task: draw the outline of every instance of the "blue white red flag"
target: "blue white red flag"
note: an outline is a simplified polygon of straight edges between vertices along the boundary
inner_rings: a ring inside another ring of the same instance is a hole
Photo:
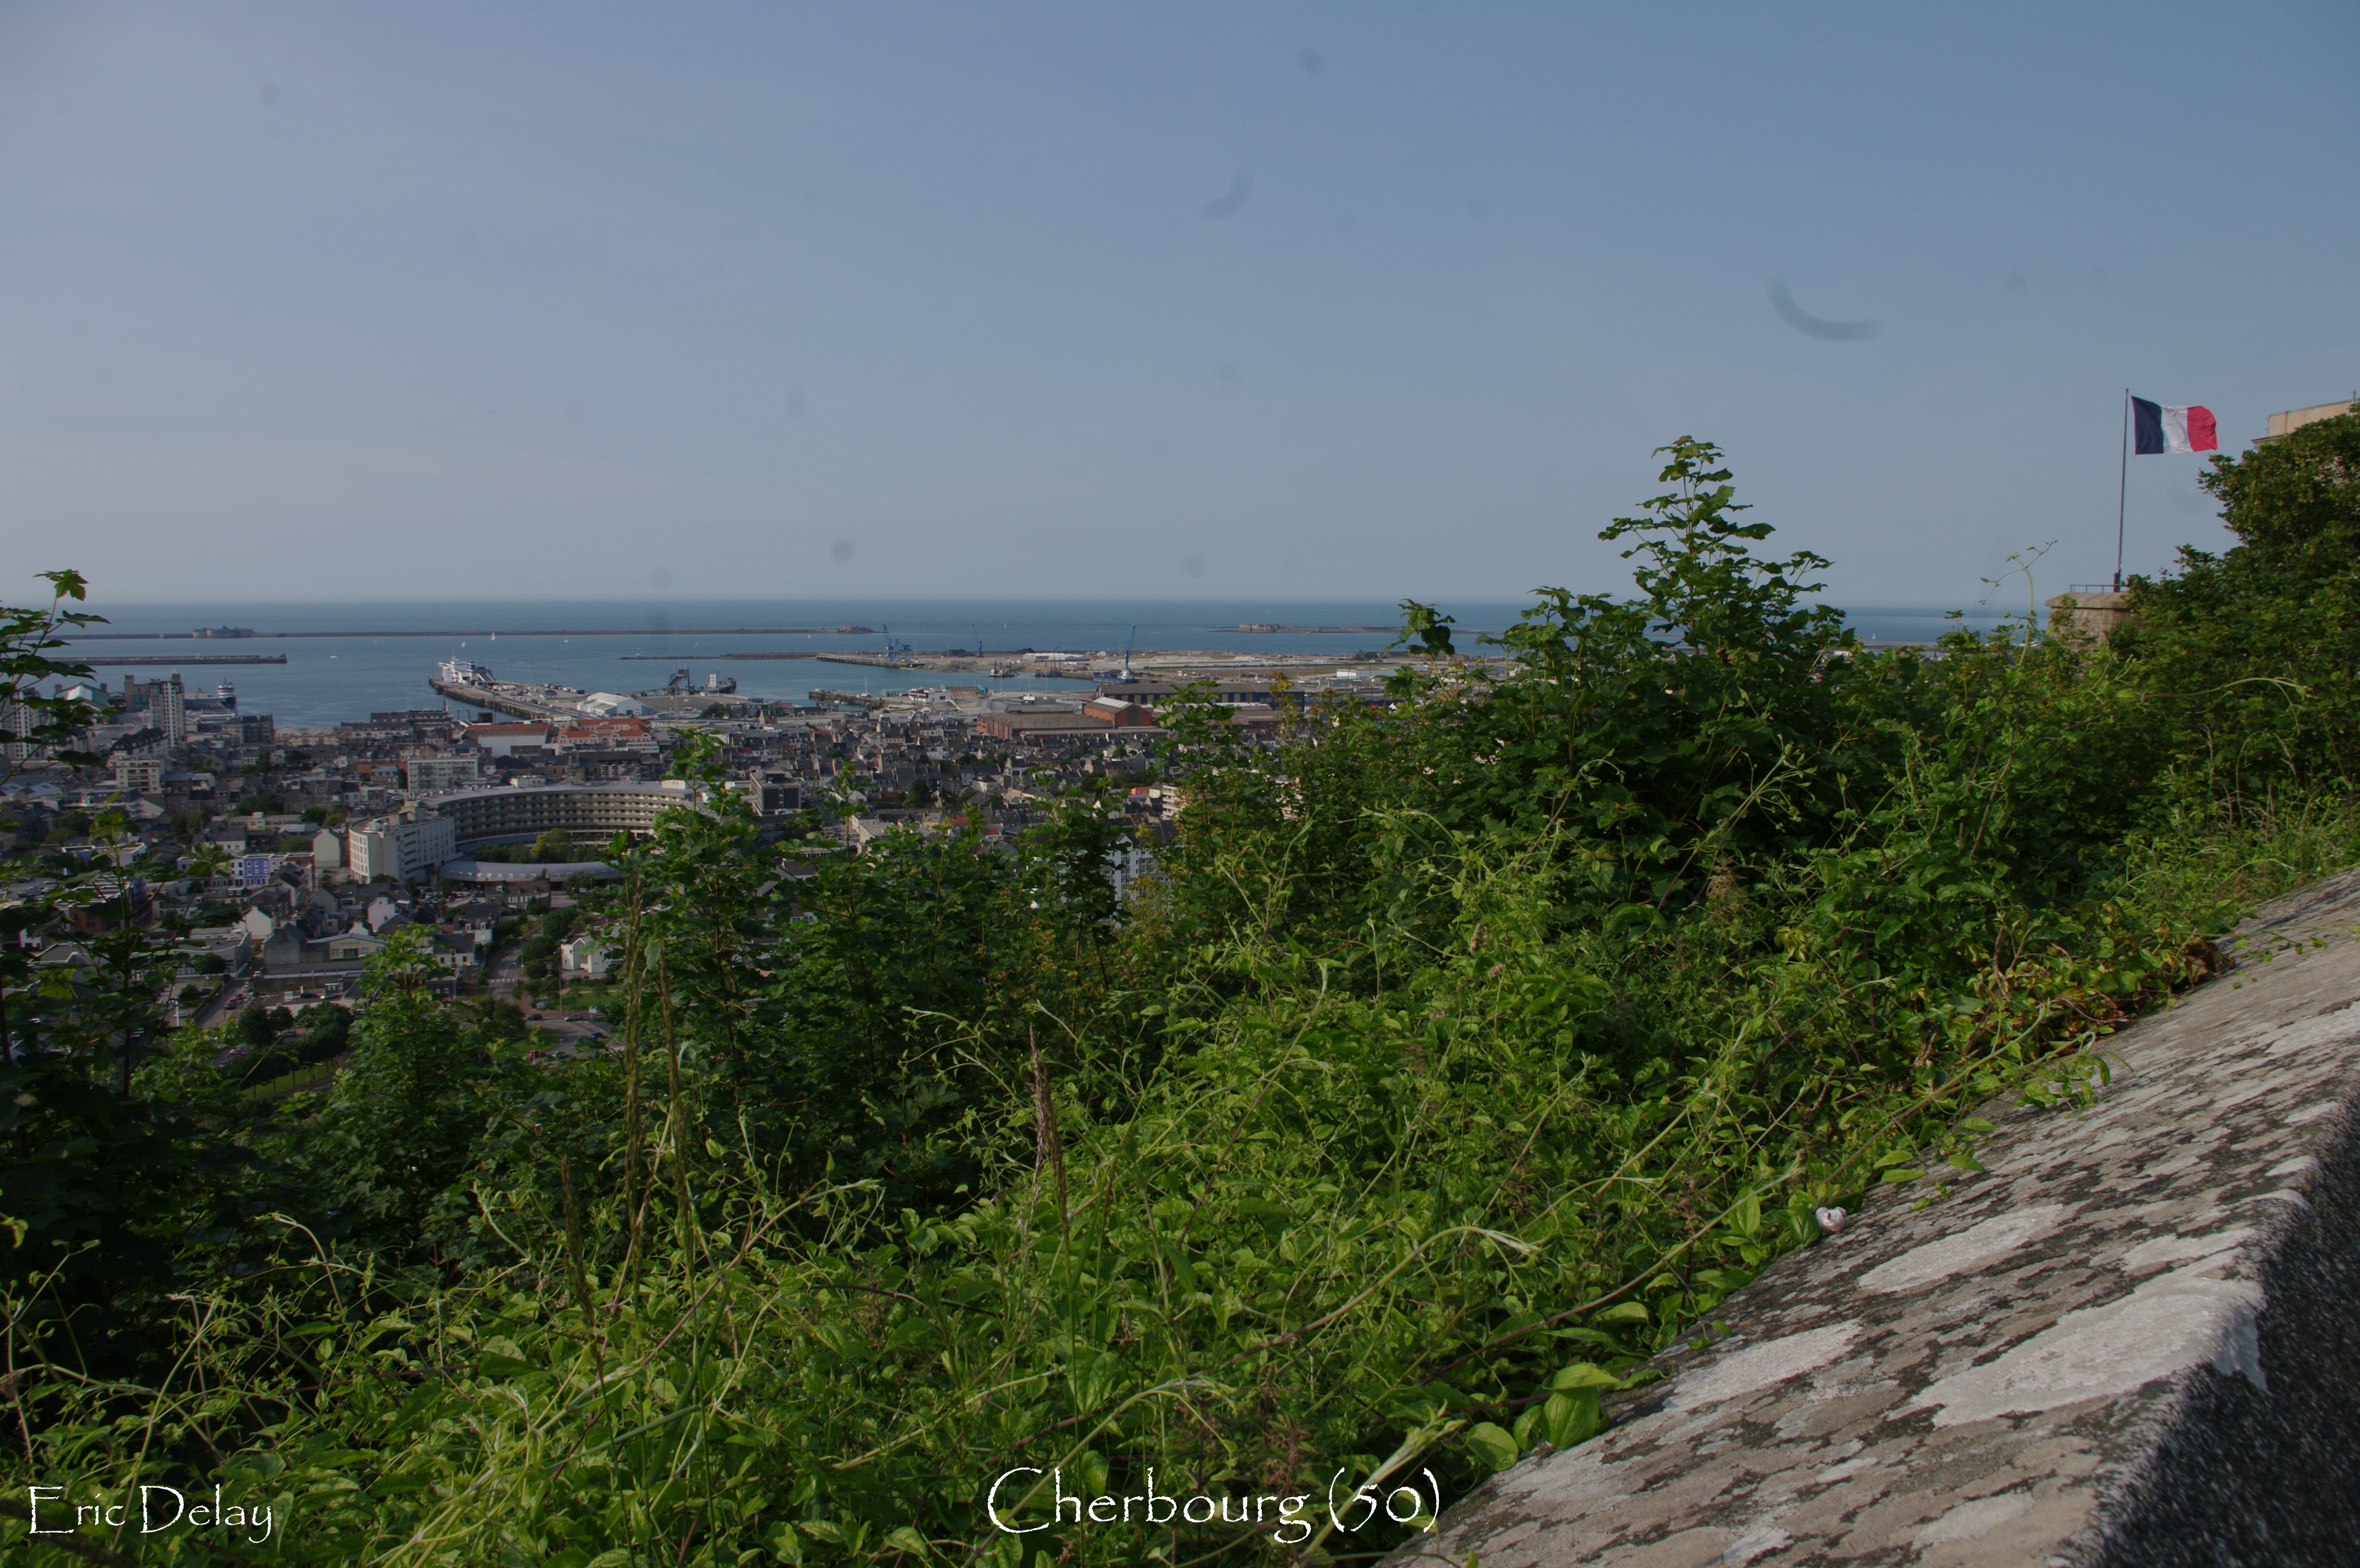
[[[2135,397],[2131,399],[2135,435],[2134,452],[2140,455],[2218,450],[2215,417],[2203,406],[2171,407]]]

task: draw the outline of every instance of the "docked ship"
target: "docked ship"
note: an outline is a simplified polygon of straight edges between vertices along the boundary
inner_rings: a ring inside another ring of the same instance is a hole
[[[493,672],[486,666],[468,661],[451,659],[443,662],[439,667],[440,679],[443,682],[455,685],[490,687],[496,684]]]

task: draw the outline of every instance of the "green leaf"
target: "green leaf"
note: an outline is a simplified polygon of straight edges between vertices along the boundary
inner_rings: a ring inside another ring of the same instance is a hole
[[[1918,1180],[1927,1173],[1921,1168],[1887,1168],[1882,1173],[1881,1179],[1885,1184],[1896,1184]]]
[[[1606,1309],[1596,1314],[1593,1321],[1602,1322],[1645,1322],[1650,1321],[1650,1314],[1644,1304],[1637,1301],[1625,1301]]]
[[[1491,1422],[1480,1422],[1469,1429],[1464,1439],[1476,1458],[1496,1472],[1504,1471],[1515,1463],[1520,1452],[1518,1443],[1511,1433]]]
[[[1519,1450],[1529,1448],[1533,1442],[1533,1431],[1545,1416],[1545,1406],[1535,1405],[1525,1409],[1517,1419],[1513,1434]]]
[[[1591,1387],[1576,1393],[1554,1393],[1543,1407],[1542,1433],[1553,1447],[1563,1448],[1578,1444],[1601,1430],[1606,1424],[1599,1404],[1600,1391]]]

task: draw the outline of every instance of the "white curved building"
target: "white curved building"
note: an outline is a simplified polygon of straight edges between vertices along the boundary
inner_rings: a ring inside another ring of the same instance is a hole
[[[664,807],[694,803],[698,796],[683,780],[560,784],[534,786],[501,786],[456,791],[421,798],[419,808],[452,822],[457,845],[507,839],[522,839],[560,828],[577,838],[603,839],[621,830],[639,834],[650,830],[656,814]]]

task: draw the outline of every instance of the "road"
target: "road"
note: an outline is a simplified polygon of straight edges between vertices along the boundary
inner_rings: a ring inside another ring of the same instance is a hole
[[[494,950],[487,962],[486,971],[488,993],[497,1000],[515,1002],[519,978],[521,943],[513,943]]]
[[[576,1014],[568,1022],[568,1014],[560,1012],[527,1013],[529,1025],[534,1032],[538,1047],[569,1058],[593,1055],[612,1047],[613,1036],[608,1033],[605,1022],[583,1019]]]
[[[195,1026],[207,1029],[222,1026],[230,1021],[235,1012],[232,1003],[241,997],[245,990],[244,981],[231,977],[201,1008],[194,1020]]]

